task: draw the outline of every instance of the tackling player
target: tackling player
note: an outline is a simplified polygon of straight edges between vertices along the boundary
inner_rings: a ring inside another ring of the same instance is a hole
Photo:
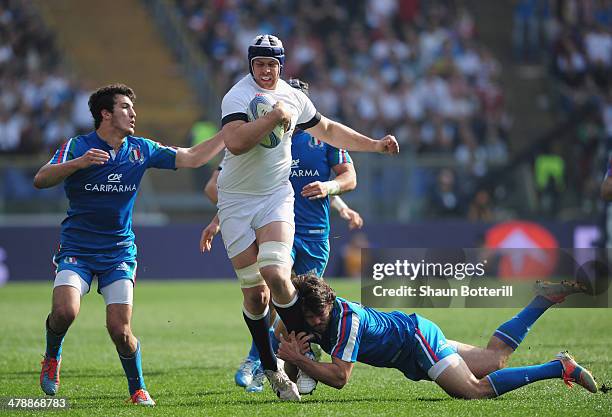
[[[136,113],[134,109],[135,94],[132,89],[122,84],[113,84],[99,89],[89,97],[89,107],[95,122],[95,131],[70,139],[59,148],[51,160],[39,170],[34,179],[34,185],[38,188],[52,187],[62,182],[70,205],[61,229],[60,247],[54,258],[56,268],[51,311],[46,320],[46,351],[40,377],[41,388],[47,395],[55,395],[59,389],[63,342],[66,332],[79,313],[81,298],[89,292],[94,277],[98,279],[98,291],[104,298],[106,305],[106,327],[115,345],[127,378],[131,401],[136,404],[152,406],[156,405],[146,389],[142,371],[140,344],[131,331],[132,305],[137,263],[136,258],[137,253],[132,226],[133,206],[141,179],[148,168],[170,169],[200,167],[223,148],[222,136],[218,135],[191,148],[176,148],[164,146],[149,139],[134,136]]]
[[[330,386],[340,389],[348,382],[355,362],[359,361],[373,366],[399,369],[409,379],[416,381],[425,379],[434,381],[452,397],[468,399],[492,398],[539,380],[558,378],[571,386],[575,382],[594,394],[598,389],[590,372],[580,365],[566,352],[561,352],[550,362],[538,365],[513,368],[504,368],[509,357],[524,339],[533,324],[549,307],[564,300],[566,296],[584,290],[579,284],[565,281],[557,284],[538,282],[538,294],[529,305],[495,331],[485,349],[448,340],[436,324],[415,313],[409,315],[399,311],[383,312],[354,303],[337,296],[327,283],[313,275],[295,277],[293,282],[301,298],[304,317],[312,335],[291,333],[286,340],[282,340],[277,356],[295,365],[316,379]],[[303,355],[311,338],[332,356],[332,363],[316,362]]]
[[[291,164],[291,136],[296,126],[307,131],[316,137],[337,147],[357,151],[397,154],[399,147],[395,138],[389,134],[380,140],[373,140],[341,124],[321,116],[305,94],[293,88],[280,78],[285,56],[282,42],[273,35],[257,35],[248,47],[249,73],[232,87],[222,100],[222,129],[226,150],[218,183],[219,199],[218,203],[220,227],[226,249],[240,283],[243,296],[243,316],[260,354],[262,366],[274,392],[283,400],[301,400],[297,388],[277,364],[268,333],[270,322],[268,303],[270,299],[288,330],[301,330],[304,325],[298,296],[291,282],[291,252],[294,232],[293,209],[293,193],[289,180]],[[275,104],[271,111],[252,121],[248,117],[249,106],[257,95],[269,97]],[[280,143],[266,147],[259,143],[280,124],[284,127]]]

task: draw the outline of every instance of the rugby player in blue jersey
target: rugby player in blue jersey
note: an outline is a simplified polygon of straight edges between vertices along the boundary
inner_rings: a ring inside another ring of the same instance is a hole
[[[566,352],[559,353],[552,361],[539,365],[510,368],[504,368],[506,361],[526,336],[532,325],[550,306],[563,301],[569,294],[585,291],[579,284],[570,282],[552,283],[538,282],[538,294],[528,306],[496,330],[485,349],[448,340],[436,324],[417,314],[407,314],[399,311],[383,312],[338,297],[327,283],[312,274],[295,277],[293,282],[303,302],[302,307],[309,334],[293,332],[281,342],[277,356],[293,364],[317,380],[339,389],[347,384],[356,361],[379,367],[399,369],[409,380],[433,380],[452,397],[468,399],[492,398],[536,381],[547,379],[562,379],[570,386],[575,382],[594,394],[597,390],[596,383],[590,372],[579,364]],[[319,343],[325,352],[331,355],[331,363],[316,362],[307,357],[308,344],[313,341]]]
[[[291,255],[293,262],[293,271],[297,274],[313,273],[318,276],[322,277],[329,258],[330,205],[337,209],[342,217],[349,221],[349,228],[359,228],[364,224],[359,214],[350,208],[336,195],[353,190],[356,186],[356,175],[351,158],[346,150],[337,148],[320,141],[301,129],[296,129],[292,137],[291,149],[292,159],[290,181],[295,194],[294,208],[295,218],[295,232]],[[242,363],[235,375],[235,382],[240,386],[246,387],[247,391],[258,392],[263,389],[259,356],[256,346],[253,342],[248,356]],[[219,232],[218,217],[202,231],[201,250],[210,250],[212,239]],[[221,166],[206,183],[205,193],[213,203],[217,203],[217,179]],[[300,394],[310,393],[316,385],[315,381],[308,383],[304,381],[297,384]],[[308,94],[308,84],[296,79],[290,79],[288,84]],[[313,388],[306,391],[299,389],[305,385]],[[307,375],[300,374],[301,379],[307,380]],[[332,170],[335,176],[332,180]],[[270,336],[274,338],[273,331]]]
[[[46,351],[40,377],[41,388],[47,395],[55,395],[59,389],[63,339],[68,329],[79,313],[81,297],[89,292],[94,276],[98,281],[98,291],[104,298],[106,305],[106,327],[116,348],[127,378],[131,401],[136,404],[152,406],[156,404],[147,392],[142,372],[140,343],[131,332],[133,289],[136,276],[136,248],[132,226],[133,206],[141,179],[147,168],[169,169],[198,167],[204,164],[223,148],[223,138],[218,135],[191,148],[177,148],[164,146],[152,140],[134,136],[136,113],[134,109],[135,94],[132,89],[122,84],[113,84],[99,89],[90,96],[89,105],[94,121],[95,131],[72,138],[61,146],[50,161],[39,170],[34,179],[34,185],[38,188],[52,187],[63,182],[69,205],[67,216],[62,223],[60,245],[53,262],[57,265],[52,300],[52,309],[46,320]]]

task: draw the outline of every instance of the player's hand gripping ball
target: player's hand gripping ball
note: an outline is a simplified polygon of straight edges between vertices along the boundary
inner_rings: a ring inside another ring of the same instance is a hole
[[[264,116],[273,110],[273,105],[265,95],[261,94],[257,94],[249,104],[247,114],[250,122]],[[283,124],[279,123],[269,134],[264,137],[260,143],[261,146],[271,149],[279,145],[285,132]]]

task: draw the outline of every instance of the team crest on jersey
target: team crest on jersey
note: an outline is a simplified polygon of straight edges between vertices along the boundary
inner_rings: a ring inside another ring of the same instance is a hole
[[[134,163],[143,164],[144,162],[144,156],[139,146],[135,145],[131,145],[129,152],[129,158],[130,162]]]
[[[316,138],[314,137],[313,137],[309,140],[308,145],[312,148],[322,148],[324,145],[324,143]]]

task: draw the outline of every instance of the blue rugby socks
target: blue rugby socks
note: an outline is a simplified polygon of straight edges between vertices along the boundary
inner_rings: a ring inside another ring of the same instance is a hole
[[[248,354],[248,358],[254,360],[258,360],[259,358],[259,353],[255,344],[253,340]]]
[[[536,296],[526,307],[510,320],[502,324],[494,333],[494,335],[515,350],[526,336],[531,327],[540,316],[550,307],[555,303],[542,296]]]
[[[276,353],[278,350],[280,342],[277,338],[275,333],[274,331],[274,327],[271,327],[269,331],[270,338],[272,346],[273,351]]]
[[[539,365],[501,369],[490,374],[486,377],[491,384],[495,392],[496,397],[523,386],[540,380],[562,378],[563,370],[563,366],[558,359],[553,361]]]
[[[66,332],[61,334],[57,334],[54,330],[50,328],[49,323],[49,316],[48,316],[45,323],[46,331],[46,357],[52,358],[59,359],[61,355],[62,349],[62,345]]]
[[[132,395],[139,389],[146,389],[145,383],[142,370],[140,342],[139,341],[135,352],[128,356],[124,356],[118,352],[125,374],[127,378],[130,395]]]

